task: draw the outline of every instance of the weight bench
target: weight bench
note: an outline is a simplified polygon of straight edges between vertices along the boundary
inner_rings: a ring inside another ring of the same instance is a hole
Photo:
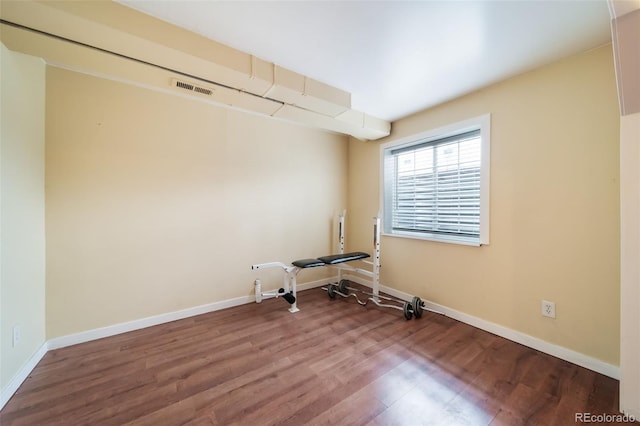
[[[285,272],[283,287],[276,291],[262,292],[260,279],[255,279],[255,299],[258,304],[264,299],[272,297],[283,297],[291,306],[288,310],[293,313],[298,311],[296,297],[296,277],[299,272],[304,269],[324,266],[338,268],[338,283],[330,284],[323,288],[332,300],[338,295],[344,298],[354,297],[360,305],[366,306],[369,301],[381,308],[389,308],[402,311],[407,321],[413,317],[420,318],[423,310],[429,310],[421,299],[415,295],[410,302],[396,297],[381,295],[379,290],[380,250],[380,218],[374,216],[373,261],[364,260],[371,256],[363,252],[356,252],[344,253],[344,235],[345,211],[339,217],[338,237],[339,249],[339,254],[325,256],[317,258],[307,258],[294,261],[289,265],[279,262],[274,262],[252,265],[253,270],[272,267],[281,267]],[[348,286],[348,281],[341,276],[344,271],[356,273],[368,277],[371,283],[371,292],[366,291]],[[371,269],[363,269],[354,267],[347,263],[356,260],[369,264]],[[362,293],[368,296],[365,301],[361,301],[354,292]]]
[[[281,262],[272,262],[252,265],[252,270],[279,267],[283,269],[285,273],[283,287],[275,291],[262,292],[261,283],[259,279],[255,279],[255,291],[256,303],[261,303],[263,299],[282,297],[292,306],[288,310],[293,313],[298,312],[296,294],[297,274],[303,269],[325,266],[331,266],[340,264],[351,261],[364,259],[371,256],[363,252],[352,252],[325,256],[317,258],[309,258],[293,261],[291,266],[285,264]],[[358,270],[354,267],[353,270]]]

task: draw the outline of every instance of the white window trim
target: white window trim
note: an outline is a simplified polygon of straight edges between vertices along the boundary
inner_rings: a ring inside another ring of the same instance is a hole
[[[441,127],[387,142],[380,146],[380,174],[379,215],[382,219],[382,235],[387,236],[443,242],[477,246],[489,244],[490,226],[490,162],[491,114],[487,114]],[[468,238],[449,235],[403,232],[388,232],[388,224],[384,215],[384,208],[385,200],[384,196],[385,186],[385,150],[404,144],[416,141],[435,140],[478,129],[481,133],[481,159],[480,192],[480,235],[476,242]]]

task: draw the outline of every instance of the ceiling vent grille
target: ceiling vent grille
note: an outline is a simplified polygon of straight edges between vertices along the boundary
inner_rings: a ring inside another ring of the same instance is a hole
[[[206,96],[212,96],[215,89],[197,85],[181,80],[176,79],[172,79],[172,86],[175,87],[197,93]]]

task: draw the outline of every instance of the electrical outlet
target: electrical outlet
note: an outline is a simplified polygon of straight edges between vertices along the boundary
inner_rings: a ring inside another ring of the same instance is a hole
[[[21,333],[20,326],[18,325],[14,325],[12,329],[12,347],[16,347],[18,344],[21,338]]]
[[[556,314],[555,303],[550,301],[542,300],[541,308],[542,310],[542,315],[546,317],[555,318]]]

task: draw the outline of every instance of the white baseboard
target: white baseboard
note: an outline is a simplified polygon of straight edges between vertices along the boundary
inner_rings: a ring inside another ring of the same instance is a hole
[[[48,346],[49,350],[57,349],[98,339],[145,328],[202,314],[211,312],[253,302],[256,298],[249,296],[240,297],[212,303],[149,317],[90,330],[60,337],[54,338],[48,341]]]
[[[45,355],[48,350],[47,342],[44,342],[40,347],[28,360],[0,393],[0,411],[31,373],[36,366]]]
[[[232,307],[255,302],[255,296],[244,296],[194,307],[122,323],[55,338],[48,341],[48,349],[51,350],[82,343],[127,332],[141,329],[173,321]],[[325,285],[335,280],[334,278],[326,279],[304,283],[297,286],[297,290],[300,291]]]
[[[325,279],[309,282],[297,285],[297,290],[299,291],[320,287],[325,286],[331,283],[333,283],[337,281],[337,277],[331,277]]]
[[[580,353],[526,334],[506,327],[423,299],[425,307],[462,322],[515,342],[540,351],[615,379],[619,380],[620,376],[620,371],[619,367]],[[382,285],[379,286],[380,291],[402,300],[410,302],[414,296]],[[344,277],[365,286],[371,287],[371,282],[355,275],[348,274]]]

